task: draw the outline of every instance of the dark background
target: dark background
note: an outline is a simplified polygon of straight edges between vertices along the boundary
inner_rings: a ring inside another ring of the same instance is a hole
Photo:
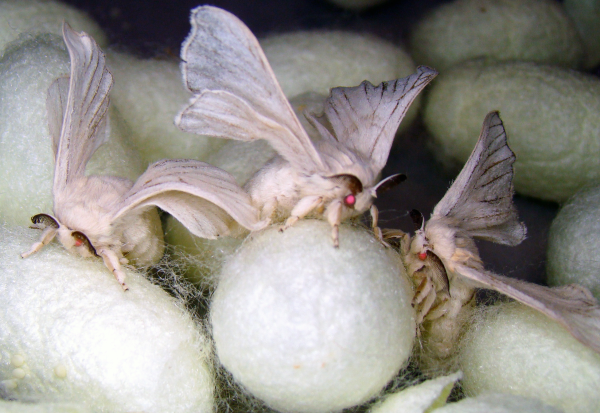
[[[187,0],[156,0],[136,1],[114,0],[99,1],[87,0],[70,0],[65,2],[89,13],[104,29],[112,45],[144,57],[178,58],[180,46],[189,31],[189,10],[201,4],[211,4],[225,9],[237,15],[259,37],[269,34],[305,29],[342,29],[375,34],[396,44],[405,45],[411,28],[427,11],[446,1],[425,0],[421,1],[393,0],[360,12],[344,10],[324,0],[227,0],[204,3]],[[376,203],[381,212],[381,226],[412,231],[413,226],[407,212],[415,207],[428,217],[436,203],[440,200],[458,171],[443,170],[428,147],[429,137],[419,120],[410,130],[397,138],[387,166],[382,173],[384,177],[397,172],[405,172],[410,178],[398,187],[380,197]],[[549,226],[559,206],[516,196],[515,200],[521,219],[528,228],[528,239],[516,247],[507,247],[487,242],[479,242],[482,257],[488,268],[499,273],[541,283],[545,280],[544,260]]]

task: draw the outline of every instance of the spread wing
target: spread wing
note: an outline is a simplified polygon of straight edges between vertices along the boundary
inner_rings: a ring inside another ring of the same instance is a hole
[[[355,87],[341,87],[333,88],[324,106],[324,114],[334,133],[330,135],[327,129],[312,120],[313,125],[318,128],[324,138],[334,139],[369,161],[376,176],[382,170],[386,163],[397,130],[409,107],[419,93],[438,73],[434,70],[425,66],[419,66],[416,73],[404,78],[382,83],[374,87],[370,82],[366,81]]]
[[[587,346],[600,353],[600,305],[590,292],[584,287],[574,284],[558,287],[546,287],[498,275],[485,271],[480,271],[461,265],[457,267],[457,272],[463,276],[475,282],[477,287],[495,290],[539,311],[553,319],[562,325],[578,340]]]
[[[61,196],[69,184],[84,175],[86,165],[96,149],[106,141],[106,114],[109,103],[109,94],[113,83],[112,76],[106,67],[104,55],[94,40],[84,32],[78,33],[67,24],[63,23],[63,36],[70,55],[71,70],[68,88],[64,77],[54,82],[49,89],[47,100],[49,127],[55,149],[55,167],[53,193],[55,200]]]
[[[518,221],[517,211],[513,203],[513,164],[516,158],[512,150],[508,147],[506,134],[498,112],[491,112],[485,118],[481,134],[475,148],[455,181],[442,199],[436,206],[431,219],[446,217],[451,218],[471,236],[509,245],[517,245],[525,239],[526,227]]]
[[[214,238],[227,234],[233,220],[248,229],[254,230],[260,227],[258,210],[252,206],[249,195],[240,188],[230,174],[214,166],[195,160],[163,160],[150,165],[124,197],[113,216],[114,221],[133,209],[152,205],[157,206],[171,214],[196,235],[205,238]]]
[[[191,17],[192,30],[182,48],[182,70],[185,84],[194,95],[189,104],[175,119],[176,126],[185,131],[225,138],[249,141],[259,139],[266,139],[279,154],[299,169],[315,171],[324,168],[318,153],[304,130],[280,87],[270,66],[257,40],[247,27],[236,17],[228,12],[214,7],[202,6],[193,10]]]

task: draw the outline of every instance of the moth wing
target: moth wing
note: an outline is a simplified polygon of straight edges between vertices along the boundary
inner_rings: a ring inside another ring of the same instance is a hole
[[[195,94],[190,103],[175,119],[176,125],[184,131],[232,139],[245,140],[266,139],[281,156],[300,169],[324,169],[322,160],[281,89],[269,64],[256,38],[238,18],[224,10],[208,6],[202,6],[193,10],[191,16],[192,32],[184,42],[181,53],[184,82],[189,90]]]
[[[512,150],[508,147],[506,133],[498,112],[491,112],[485,118],[480,136],[473,151],[462,170],[445,195],[434,209],[431,219],[445,217],[451,218],[472,236],[503,244],[516,245],[524,240],[526,233],[526,227],[519,222],[517,212],[513,202],[513,164],[516,158]]]
[[[114,221],[133,209],[146,207],[152,205],[157,206],[174,216],[195,235],[205,238],[214,238],[227,234],[233,220],[251,231],[260,227],[258,210],[252,206],[249,195],[240,188],[230,174],[209,164],[193,160],[163,160],[150,165],[124,197],[113,216]]]
[[[419,93],[438,73],[434,70],[425,66],[419,66],[416,73],[407,77],[382,83],[376,86],[367,81],[363,81],[358,87],[339,87],[331,89],[330,95],[325,103],[324,114],[334,134],[330,135],[322,130],[323,137],[333,136],[340,143],[369,161],[376,175],[382,170],[386,163],[397,130],[409,107]]]
[[[71,67],[68,89],[65,101],[65,81],[60,79],[50,87],[47,104],[56,105],[49,111],[49,123],[50,131],[56,146],[55,155],[54,196],[60,196],[70,182],[84,175],[86,165],[96,149],[107,140],[106,125],[106,114],[109,103],[109,95],[113,82],[112,76],[106,66],[104,55],[95,41],[85,32],[77,33],[65,22],[63,28],[63,37],[70,55]],[[62,121],[58,120],[62,113]]]
[[[587,346],[600,353],[600,306],[597,301],[587,289],[581,286],[574,284],[558,287],[547,287],[495,274],[485,271],[479,271],[462,265],[457,267],[457,272],[475,282],[477,287],[495,290],[545,314],[562,325],[578,340]]]

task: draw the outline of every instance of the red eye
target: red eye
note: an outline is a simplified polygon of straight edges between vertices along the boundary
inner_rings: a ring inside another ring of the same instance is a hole
[[[418,257],[419,259],[424,261],[427,257],[427,252],[422,252],[418,254]]]
[[[356,199],[354,195],[352,194],[345,196],[344,201],[345,205],[349,206],[350,207],[354,206]]]
[[[75,246],[78,247],[82,246],[83,244],[83,240],[79,239],[80,238],[75,238]]]

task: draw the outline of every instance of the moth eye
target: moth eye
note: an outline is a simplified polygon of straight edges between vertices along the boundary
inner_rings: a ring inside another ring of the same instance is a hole
[[[418,254],[418,258],[423,261],[427,258],[427,252],[421,252]]]
[[[354,206],[356,202],[356,198],[353,194],[349,194],[344,199],[345,206],[352,207]]]
[[[83,246],[85,245],[91,254],[95,256],[99,256],[98,255],[95,249],[89,240],[86,235],[79,231],[75,231],[71,234],[75,240],[75,246],[78,247]]]

